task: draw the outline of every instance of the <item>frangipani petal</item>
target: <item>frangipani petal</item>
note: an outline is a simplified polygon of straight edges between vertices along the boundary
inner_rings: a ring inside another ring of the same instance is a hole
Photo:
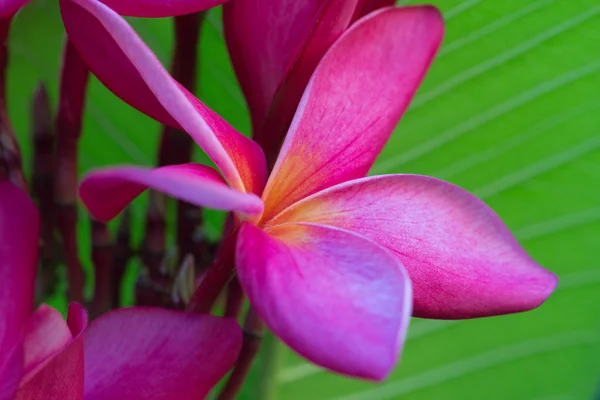
[[[47,361],[60,352],[72,341],[73,337],[67,324],[60,312],[49,306],[45,305],[41,305],[28,321],[26,334],[24,342],[24,364],[23,379],[27,380],[37,372]]]
[[[0,0],[0,18],[9,18],[18,12],[20,8],[21,8],[29,2],[29,0]]]
[[[240,281],[252,305],[270,329],[299,354],[320,365],[339,373],[375,380],[382,380],[395,365],[403,343],[411,312],[411,287],[409,278],[399,260],[383,248],[363,237],[347,231],[315,224],[287,224],[273,227],[267,232],[245,222],[240,229],[236,253],[236,265]]]
[[[219,5],[227,1],[227,0],[133,0],[101,0],[102,2],[121,15],[137,17],[156,18],[169,17],[192,13],[208,9]]]
[[[234,319],[222,319],[217,317],[156,308],[139,308],[122,309],[105,314],[93,322],[85,332],[85,400],[174,400],[202,399],[233,365],[241,348],[242,331]]]
[[[262,151],[257,144],[242,135],[229,125],[218,115],[209,109],[171,77],[156,57],[124,19],[108,7],[96,0],[60,0],[63,19],[69,37],[94,75],[116,95],[132,106],[162,123],[170,125],[187,132],[215,163],[231,186],[241,191],[260,193],[264,185],[266,174],[266,165]]]
[[[233,0],[225,4],[223,13],[225,37],[235,70],[249,105],[255,134],[259,131],[270,105],[277,90],[294,64],[302,64],[302,73],[305,77],[304,83],[294,85],[300,92],[294,95],[293,100],[286,98],[279,101],[290,102],[292,115],[310,76],[325,51],[349,25],[357,0],[309,0],[300,2],[293,0],[283,0],[271,1],[266,8],[261,0]],[[273,133],[264,131],[267,135]]]
[[[149,188],[162,192],[174,197],[196,205],[224,210],[238,211],[241,215],[254,216],[259,216],[263,208],[262,201],[256,195],[239,192],[227,186],[222,177],[213,169],[207,166],[199,164],[181,164],[150,169],[130,166],[117,167],[94,171],[83,180],[79,188],[80,196],[92,216],[103,221],[107,221],[115,217],[134,199],[144,191]]]
[[[6,181],[0,181],[0,238],[1,242],[0,253],[0,355],[7,355],[6,362],[15,362],[8,354],[15,354],[13,349],[22,343],[25,327],[30,316],[33,311],[33,301],[39,239],[39,214],[37,208],[27,194],[13,184]],[[4,371],[0,361],[0,381],[7,379],[2,373],[12,374],[9,370]]]
[[[21,382],[21,386],[14,400],[83,400],[84,386],[84,346],[82,333],[87,323],[87,313],[80,304],[72,303],[69,308],[68,325],[71,330],[72,340],[64,349],[43,364],[42,368],[33,375],[29,375],[27,380]]]
[[[389,175],[366,178],[342,184],[320,192],[290,207],[276,218],[273,223],[285,223],[300,221],[323,224],[357,232],[388,248],[395,253],[406,267],[413,283],[414,293],[414,315],[420,317],[450,319],[481,317],[529,310],[542,304],[555,288],[558,280],[553,274],[536,264],[525,252],[495,213],[480,200],[456,186],[433,178],[414,175]]]
[[[443,22],[439,12],[434,7],[418,6],[419,7],[387,8],[371,14],[354,25],[331,47],[315,71],[301,101],[264,194],[266,219],[304,197],[329,186],[366,175],[413,96],[442,40]]]

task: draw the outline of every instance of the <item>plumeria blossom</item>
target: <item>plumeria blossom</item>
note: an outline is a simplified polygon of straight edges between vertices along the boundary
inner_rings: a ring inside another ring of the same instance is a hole
[[[414,316],[459,319],[518,312],[538,307],[557,285],[555,276],[534,263],[490,208],[464,190],[437,179],[414,175],[392,175],[364,178],[413,96],[443,38],[443,21],[435,7],[386,7],[359,20],[336,41],[319,63],[303,95],[275,166],[263,190],[264,161],[254,143],[247,140],[175,82],[130,26],[112,10],[95,0],[60,0],[67,33],[94,74],[119,97],[146,114],[187,131],[220,168],[223,176],[205,166],[190,164],[152,169],[131,166],[110,168],[90,173],[80,186],[80,196],[94,217],[109,221],[131,201],[149,187],[199,205],[235,211],[239,226],[234,259],[239,279],[251,303],[270,329],[292,348],[315,363],[340,373],[376,380],[384,379],[396,362],[414,305]]]
[[[44,400],[195,399],[204,397],[232,366],[241,348],[241,330],[234,320],[155,308],[138,308],[122,309],[105,314],[87,326],[87,313],[78,303],[70,304],[66,323],[58,311],[44,304],[32,313],[38,242],[39,222],[37,209],[27,195],[11,183],[0,181],[0,273],[2,277],[0,295],[0,400]]]
[[[262,0],[231,0],[224,5],[223,14],[224,32],[232,62],[249,107],[255,140],[261,145],[269,159],[276,156],[306,86],[314,70],[324,54],[340,35],[356,20],[377,9],[395,4],[395,0],[308,0],[299,2],[294,0],[277,0],[269,2],[269,8],[262,7]]]

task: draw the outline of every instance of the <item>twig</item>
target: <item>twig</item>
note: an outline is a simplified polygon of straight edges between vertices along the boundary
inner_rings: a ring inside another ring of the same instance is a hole
[[[67,40],[64,52],[61,79],[59,107],[56,123],[57,131],[57,141],[55,171],[55,186],[54,191],[58,226],[62,239],[63,249],[65,256],[69,286],[68,297],[70,301],[83,301],[84,276],[78,255],[77,236],[77,210],[76,206],[77,194],[78,150],[78,142],[81,135],[83,113],[89,70],[70,41]]]
[[[117,234],[113,266],[111,269],[112,273],[111,284],[111,308],[117,308],[121,306],[121,289],[122,279],[126,269],[129,260],[133,254],[131,247],[131,212],[128,207],[121,216]]]
[[[36,293],[41,301],[52,293],[58,281],[57,268],[60,259],[55,234],[56,217],[54,207],[54,156],[55,138],[52,113],[48,94],[44,84],[40,84],[34,95],[32,107],[32,119],[33,157],[32,194],[38,201],[40,211],[41,221],[40,268]]]
[[[91,258],[94,266],[95,276],[95,285],[94,296],[91,307],[91,312],[92,318],[96,318],[103,313],[109,311],[111,307],[111,289],[112,268],[114,253],[114,245],[112,241],[110,232],[106,224],[96,220],[92,220],[92,228],[91,232],[92,242],[92,251]]]
[[[247,314],[244,326],[244,337],[241,351],[235,366],[224,387],[217,397],[217,400],[233,400],[241,388],[245,380],[254,359],[260,347],[263,333],[263,323],[251,307]]]

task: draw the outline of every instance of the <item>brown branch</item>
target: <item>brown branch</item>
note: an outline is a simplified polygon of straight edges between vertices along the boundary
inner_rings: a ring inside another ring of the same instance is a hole
[[[50,101],[45,85],[40,84],[34,95],[32,107],[33,170],[32,181],[32,193],[38,202],[41,219],[40,268],[37,279],[38,281],[36,293],[41,301],[53,292],[58,282],[57,269],[60,259],[55,232],[54,187],[54,177],[53,173],[54,167],[54,156],[55,138]]]
[[[27,186],[21,168],[21,155],[18,143],[8,116],[6,97],[6,72],[8,64],[8,37],[11,20],[11,17],[0,19],[0,118],[0,179],[8,179],[27,192]]]
[[[131,247],[131,212],[128,207],[121,215],[117,235],[113,265],[112,269],[111,288],[111,308],[117,308],[121,306],[121,290],[122,280],[129,260],[133,254]]]
[[[217,397],[217,400],[233,400],[241,388],[247,376],[253,361],[260,347],[264,327],[262,321],[251,307],[246,316],[244,327],[244,336],[242,348],[237,360],[235,366],[224,387]]]
[[[78,174],[78,142],[81,135],[83,113],[89,70],[70,41],[68,39],[64,50],[61,80],[59,105],[56,123],[57,131],[57,140],[55,170],[55,186],[54,191],[58,226],[62,239],[63,249],[65,256],[69,286],[68,297],[70,301],[83,301],[84,276],[78,255],[77,234],[77,210],[76,206]]]
[[[92,238],[92,250],[91,257],[95,273],[95,283],[94,296],[90,310],[92,318],[95,318],[111,309],[111,295],[112,285],[111,281],[112,275],[112,267],[114,255],[114,245],[112,241],[111,234],[106,224],[96,220],[92,220],[91,236]]]

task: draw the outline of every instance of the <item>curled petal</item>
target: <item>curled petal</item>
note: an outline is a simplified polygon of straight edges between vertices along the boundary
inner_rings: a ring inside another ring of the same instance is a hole
[[[95,320],[85,332],[85,400],[169,400],[173,399],[188,400],[203,398],[233,365],[240,351],[242,335],[240,327],[235,320],[156,308],[137,307],[110,312]]]
[[[327,53],[315,71],[303,96],[264,193],[266,219],[304,197],[335,184],[365,176],[407,107],[430,64],[443,36],[443,21],[438,11],[431,6],[391,7],[370,14],[346,31]]]
[[[192,13],[208,9],[219,5],[227,1],[227,0],[133,0],[101,0],[102,2],[121,15],[137,17],[156,18],[169,17]]]
[[[286,86],[294,86],[286,90],[284,97],[278,100],[289,107],[292,116],[308,80],[321,57],[329,47],[349,25],[357,0],[311,0],[299,2],[294,0],[279,0],[270,2],[267,8],[261,0],[234,0],[225,4],[223,14],[225,36],[234,67],[250,108],[255,134],[260,134],[260,127],[276,92],[294,65],[295,75],[303,75]],[[276,132],[265,130],[263,135],[272,135]],[[264,141],[277,138],[266,137]],[[282,108],[278,106],[277,111],[281,112]]]
[[[28,323],[24,344],[24,362],[25,368],[23,374],[23,380],[27,381],[32,376],[49,360],[64,349],[71,341],[73,337],[66,322],[61,314],[53,308],[46,305],[41,305],[38,309],[31,317]]]
[[[358,3],[356,7],[354,16],[353,17],[353,21],[361,18],[372,12],[385,7],[392,6],[396,3],[396,0],[358,0]]]
[[[164,124],[186,131],[217,165],[231,186],[241,191],[260,193],[264,185],[266,174],[266,166],[263,154],[258,145],[242,135],[229,125],[219,116],[209,109],[171,77],[156,57],[124,19],[108,7],[96,0],[60,0],[61,10],[66,30],[71,40],[94,75],[115,94],[130,105]]]
[[[240,229],[236,253],[236,265],[241,283],[252,305],[272,331],[299,354],[320,365],[339,373],[375,380],[382,380],[395,365],[403,343],[411,312],[411,287],[409,278],[399,260],[385,249],[363,237],[344,230],[313,224],[287,224],[273,227],[267,232],[245,222]]]
[[[389,175],[366,178],[339,185],[323,191],[303,200],[284,211],[272,223],[288,223],[292,221],[303,221],[338,227],[360,233],[393,251],[406,267],[413,283],[414,293],[414,316],[447,319],[471,318],[526,311],[542,304],[555,288],[558,280],[553,274],[536,264],[525,252],[495,213],[480,200],[456,186],[433,178],[414,175]]]
[[[108,221],[120,213],[128,204],[145,190],[149,188],[165,193],[171,196],[196,205],[225,210],[237,211],[243,215],[252,216],[260,216],[263,206],[262,202],[256,195],[239,192],[228,187],[221,176],[210,167],[198,164],[183,164],[150,169],[124,166],[95,171],[89,174],[80,185],[80,197],[92,215],[99,220]]]
[[[27,194],[13,184],[6,181],[0,181],[0,311],[0,354],[13,354],[11,349],[21,342],[26,324],[33,310],[34,285],[37,262],[39,231],[39,214],[36,207]],[[4,380],[0,374],[0,381]]]
[[[81,305],[73,302],[69,308],[68,325],[71,330],[72,340],[64,349],[43,364],[43,366],[25,381],[21,385],[14,400],[83,400],[84,386],[84,346],[82,333],[87,323],[87,314]],[[76,324],[71,322],[76,319]],[[78,328],[74,331],[72,327]]]

